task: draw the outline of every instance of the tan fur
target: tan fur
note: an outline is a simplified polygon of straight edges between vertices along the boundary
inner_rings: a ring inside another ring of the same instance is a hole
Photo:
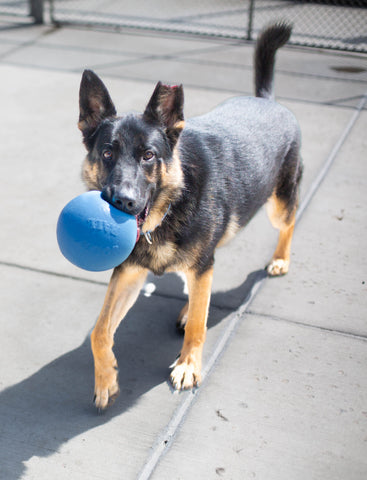
[[[240,227],[239,225],[238,216],[235,214],[233,214],[230,219],[225,232],[218,244],[218,248],[224,245],[230,241],[237,233]]]
[[[268,200],[265,206],[268,215],[273,227],[280,230],[286,227],[291,223],[292,219],[291,219],[287,208],[285,202],[278,198],[275,191]]]
[[[84,130],[88,128],[88,125],[86,121],[84,120],[80,120],[77,125],[80,131],[81,129],[82,133]]]
[[[267,212],[273,227],[279,230],[279,236],[278,243],[271,262],[267,269],[269,275],[274,276],[281,275],[287,273],[289,268],[291,243],[295,224],[295,209],[290,214],[285,203],[285,202],[278,198],[274,192],[268,201],[266,205]]]
[[[167,169],[163,164],[162,167],[161,176],[162,188],[162,192],[155,202],[142,228],[143,233],[154,230],[161,222],[171,202],[178,198],[181,193],[183,186],[183,174],[180,160],[177,149],[173,153],[172,162]]]
[[[173,126],[174,129],[179,130],[183,130],[185,126],[185,121],[183,120],[176,122]]]
[[[107,292],[102,310],[91,336],[91,342],[95,367],[95,403],[98,408],[105,408],[118,393],[119,389],[117,381],[117,363],[112,350],[114,334],[121,320],[134,303],[143,285],[147,275],[147,270],[140,267],[117,267],[113,272]]]
[[[176,324],[179,329],[184,329],[185,326],[187,322],[188,310],[189,306],[189,302],[188,301],[182,309],[178,317]]]
[[[213,269],[211,268],[199,276],[195,270],[190,270],[186,272],[189,291],[189,301],[184,341],[180,356],[176,363],[171,375],[171,380],[174,387],[179,390],[191,388],[199,384],[201,380],[201,374],[202,352],[206,336],[206,328],[211,292]]]
[[[152,263],[152,270],[161,270],[162,266],[172,261],[176,253],[176,245],[172,242],[167,242],[160,245],[158,244],[153,246],[150,250],[153,256]]]
[[[198,266],[203,249],[203,243],[200,242],[195,245],[191,245],[189,250],[185,252],[181,250],[177,250],[177,255],[175,255],[175,263],[171,267],[167,268],[166,272],[185,272],[193,268],[193,270],[197,264]]]
[[[83,162],[82,169],[82,178],[85,184],[89,190],[98,190],[100,189],[99,178],[98,180],[99,172],[99,167],[97,163],[96,162],[93,166],[89,161],[87,156]]]

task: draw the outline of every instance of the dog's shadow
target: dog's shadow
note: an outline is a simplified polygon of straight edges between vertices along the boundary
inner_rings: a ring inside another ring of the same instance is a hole
[[[157,295],[150,298],[141,295],[136,304],[122,323],[116,335],[114,350],[120,366],[119,379],[121,393],[113,406],[100,416],[92,405],[93,379],[93,362],[90,348],[89,335],[79,347],[54,360],[26,379],[0,393],[0,461],[2,477],[8,480],[15,480],[21,477],[25,468],[23,464],[33,456],[42,457],[58,451],[63,444],[80,434],[107,422],[112,418],[123,413],[136,403],[142,395],[168,378],[170,365],[181,348],[182,336],[176,332],[174,315],[178,314],[184,303],[180,298],[165,298]],[[254,284],[265,276],[262,271],[251,273],[243,284],[234,291],[230,292],[243,301],[247,298]],[[209,329],[222,320],[230,311],[212,308],[208,325]],[[182,283],[178,277],[170,277],[171,291],[182,291]],[[213,294],[212,305],[220,303],[223,293]]]

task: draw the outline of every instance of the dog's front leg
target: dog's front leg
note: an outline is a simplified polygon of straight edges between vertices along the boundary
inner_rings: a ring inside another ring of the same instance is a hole
[[[121,266],[114,269],[110,282],[103,307],[94,329],[91,335],[91,343],[94,360],[95,372],[95,404],[97,408],[103,409],[113,402],[119,393],[119,389],[117,377],[117,362],[112,350],[114,334],[120,322],[135,302],[147,276],[147,270],[134,266]]]
[[[201,379],[201,371],[202,353],[206,335],[206,325],[210,300],[212,283],[213,269],[211,268],[200,274],[195,271],[191,270],[186,273],[188,282],[189,296],[188,316],[185,328],[185,334],[184,341],[180,356],[176,362],[173,370],[171,374],[171,381],[176,390],[192,388],[200,383]]]

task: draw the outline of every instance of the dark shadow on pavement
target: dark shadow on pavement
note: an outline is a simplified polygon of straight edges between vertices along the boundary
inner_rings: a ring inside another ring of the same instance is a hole
[[[175,327],[176,316],[184,304],[184,300],[177,298],[166,298],[156,295],[147,298],[142,294],[116,333],[114,350],[120,367],[119,378],[121,393],[113,406],[99,416],[92,404],[93,390],[93,363],[88,335],[82,345],[49,363],[28,378],[8,388],[0,393],[0,457],[1,479],[14,480],[21,478],[25,468],[23,464],[33,456],[41,457],[50,455],[59,450],[61,445],[78,435],[105,423],[114,417],[123,413],[136,403],[143,394],[168,379],[169,371],[168,367],[174,360],[181,347],[183,337],[177,333]],[[246,300],[255,282],[264,277],[264,271],[257,271],[249,274],[246,280],[235,292],[219,293],[213,295],[213,305],[220,304],[223,295],[235,293],[237,297]],[[231,312],[227,309],[220,309],[212,307],[207,327],[212,327],[220,322]],[[178,297],[182,291],[182,280],[178,277],[172,277],[172,291],[178,290]]]

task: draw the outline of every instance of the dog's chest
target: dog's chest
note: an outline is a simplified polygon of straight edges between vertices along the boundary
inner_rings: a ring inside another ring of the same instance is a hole
[[[159,242],[153,238],[151,246],[143,236],[133,251],[131,260],[143,267],[148,269],[157,275],[161,275],[168,269],[172,269],[177,262],[177,247],[175,243],[171,241]]]

